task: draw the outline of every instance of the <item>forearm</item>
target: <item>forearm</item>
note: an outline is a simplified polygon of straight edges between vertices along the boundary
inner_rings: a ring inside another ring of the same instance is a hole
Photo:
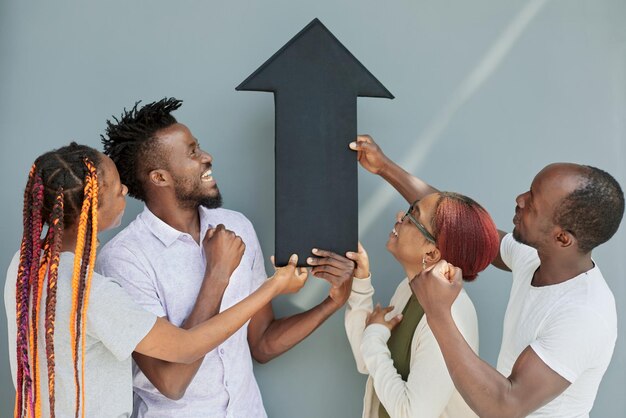
[[[467,403],[479,416],[488,418],[493,417],[499,418],[524,416],[522,409],[512,394],[512,382],[476,355],[457,328],[451,315],[442,315],[437,317],[429,317],[428,322],[442,352],[450,375],[458,391]]]
[[[260,309],[270,302],[273,297],[278,294],[278,290],[273,280],[269,280],[249,296],[237,304],[188,330],[182,329],[172,325],[165,319],[159,318],[153,328],[137,347],[136,351],[143,355],[173,362],[190,364],[199,359],[224,341],[234,333]]]
[[[353,353],[358,371],[364,374],[368,373],[361,351],[361,343],[368,315],[373,311],[373,301],[374,289],[371,285],[371,278],[365,279],[354,279],[350,296],[347,302],[344,321],[347,337]]]
[[[391,160],[387,159],[384,167],[379,174],[384,179],[391,185],[410,203],[427,195],[438,191],[438,190],[408,172]]]
[[[256,361],[263,363],[267,362],[287,351],[293,347],[308,336],[336,311],[342,307],[334,303],[331,298],[326,298],[323,302],[308,311],[281,319],[275,319],[270,323],[257,343],[251,346],[252,354]]]
[[[166,397],[176,400],[181,398],[202,364],[203,357],[189,364],[175,363],[145,356],[136,352],[133,357],[139,367],[154,386]],[[179,328],[189,329],[209,319],[218,313],[224,292],[229,278],[216,272],[207,271],[193,309],[189,316]]]

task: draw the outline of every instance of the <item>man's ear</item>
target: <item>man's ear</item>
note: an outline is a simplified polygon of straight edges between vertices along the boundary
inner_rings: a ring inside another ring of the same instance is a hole
[[[168,186],[172,184],[172,178],[170,174],[166,170],[160,169],[156,169],[149,172],[148,178],[150,183],[157,187],[163,187]]]
[[[573,246],[571,245],[577,244],[577,240],[575,236],[570,232],[563,229],[559,229],[555,236],[555,240],[558,245],[563,248],[567,248]]]

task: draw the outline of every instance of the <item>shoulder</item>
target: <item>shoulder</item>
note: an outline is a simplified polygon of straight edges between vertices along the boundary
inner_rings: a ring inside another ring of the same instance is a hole
[[[409,280],[405,277],[400,283],[397,287],[390,301],[390,305],[394,305],[399,302],[406,304],[411,295],[412,291],[410,287]]]
[[[15,311],[16,291],[17,277],[19,265],[20,254],[19,250],[13,257],[11,262],[7,270],[4,292],[5,307],[7,315],[7,320],[15,319]]]
[[[11,261],[7,270],[5,285],[5,293],[10,289],[12,289],[12,292],[15,293],[15,287],[17,280],[17,276],[20,260],[20,251],[17,251],[14,255]]]
[[[222,208],[211,209],[201,208],[202,214],[211,225],[224,224],[226,228],[232,230],[243,237],[250,235],[256,235],[253,225],[249,219],[243,214],[233,210]]]
[[[468,342],[470,342],[469,339],[477,340],[478,336],[478,320],[476,311],[474,305],[466,291],[462,289],[452,306],[451,309],[452,316],[455,323]]]
[[[209,209],[202,207],[200,209],[207,218],[214,222],[219,220],[250,225],[252,225],[248,218],[240,212],[234,210],[223,208]]]
[[[131,248],[136,247],[146,240],[146,235],[149,231],[146,226],[141,220],[141,214],[129,224],[121,230],[100,249],[100,254],[104,254],[118,248],[130,247]]]
[[[605,331],[611,334],[616,333],[617,325],[617,315],[614,296],[597,266],[588,272],[574,279],[569,283],[563,283],[564,288],[563,295],[555,305],[549,316],[550,320],[561,323],[567,321],[582,329],[586,328],[595,332]]]
[[[509,233],[503,237],[500,244],[500,255],[507,266],[513,271],[521,265],[519,264],[526,264],[538,259],[537,250],[525,244],[520,243],[514,239],[512,233]]]

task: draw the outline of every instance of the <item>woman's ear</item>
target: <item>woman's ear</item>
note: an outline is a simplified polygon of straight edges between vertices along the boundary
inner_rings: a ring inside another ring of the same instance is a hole
[[[441,260],[441,253],[438,248],[437,248],[433,246],[431,250],[424,255],[424,259],[426,263],[430,265],[436,263]]]

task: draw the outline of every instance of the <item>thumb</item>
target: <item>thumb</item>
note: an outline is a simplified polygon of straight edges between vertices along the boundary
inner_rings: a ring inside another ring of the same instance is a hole
[[[297,265],[298,258],[297,254],[292,254],[289,259],[288,264],[288,265],[294,267],[294,269]]]
[[[275,272],[277,269],[276,265],[275,264],[275,256],[273,255],[271,255],[270,258],[271,263],[274,269]]]
[[[389,323],[392,329],[396,326],[402,321],[403,317],[403,315],[401,314],[399,314],[395,316],[389,321]]]
[[[208,228],[205,237],[207,239],[211,239],[214,235],[216,231],[216,228]]]

